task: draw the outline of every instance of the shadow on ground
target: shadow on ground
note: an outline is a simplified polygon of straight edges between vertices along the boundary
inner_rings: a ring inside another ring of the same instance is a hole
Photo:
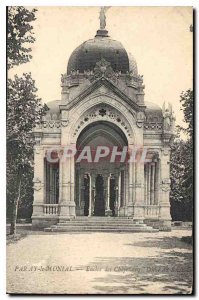
[[[116,257],[112,257],[96,258],[96,261],[90,263],[89,266],[106,271],[107,271],[104,276],[98,272],[99,276],[95,277],[93,281],[96,292],[114,294],[118,293],[129,294],[127,293],[144,294],[162,293],[165,294],[190,294],[192,289],[192,285],[193,271],[191,247],[185,243],[179,238],[173,237],[152,238],[152,237],[145,241],[128,244],[128,246],[141,247],[152,247],[159,248],[157,256],[151,257]],[[83,269],[86,267],[83,266],[78,268]],[[171,251],[166,250],[171,248]]]
[[[171,249],[175,248],[186,249],[190,249],[190,247],[189,243],[188,243],[180,237],[180,238],[175,236],[171,237],[166,237],[166,235],[163,239],[163,237],[156,238],[158,237],[152,239],[151,237],[147,238],[145,238],[145,241],[137,242],[125,245],[130,246],[136,247],[134,246],[143,247],[147,247],[145,248],[151,247],[163,249]],[[184,236],[183,238],[185,238]]]

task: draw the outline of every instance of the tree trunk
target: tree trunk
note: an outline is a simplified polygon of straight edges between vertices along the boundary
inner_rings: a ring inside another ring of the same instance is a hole
[[[16,198],[14,199],[13,206],[11,221],[10,226],[10,235],[15,235],[16,233],[16,223],[17,219],[18,205],[20,197],[21,191],[21,176],[19,175],[20,177],[18,183],[18,194]]]

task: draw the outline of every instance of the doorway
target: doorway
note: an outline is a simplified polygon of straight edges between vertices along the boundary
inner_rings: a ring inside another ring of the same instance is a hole
[[[86,173],[84,176],[84,216],[88,216],[89,214],[89,198],[90,184],[89,177]]]
[[[110,182],[110,209],[112,212],[112,216],[115,216],[116,214],[115,210],[116,208],[116,181],[114,175],[111,175]]]
[[[94,215],[97,216],[105,216],[105,205],[104,188],[104,180],[102,175],[98,174],[96,178],[95,185],[95,193],[94,210]]]

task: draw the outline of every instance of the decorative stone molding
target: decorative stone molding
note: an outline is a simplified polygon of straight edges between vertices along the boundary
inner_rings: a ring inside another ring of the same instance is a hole
[[[166,178],[164,179],[163,179],[161,184],[160,185],[161,190],[165,192],[168,192],[170,189],[170,182],[171,184],[170,178]]]
[[[145,122],[144,125],[144,129],[149,130],[154,130],[159,131],[157,130],[162,130],[163,127],[162,122]]]
[[[110,63],[105,60],[103,57],[99,62],[97,62],[95,67],[94,70],[94,74],[93,78],[90,79],[93,80],[103,77],[105,77],[115,82],[121,73],[122,72],[114,72],[112,68]]]
[[[40,146],[41,144],[41,140],[42,140],[41,136],[39,136],[35,135],[35,141],[37,146]]]
[[[63,127],[67,127],[69,123],[69,120],[61,120],[61,124]]]
[[[136,118],[137,116],[137,120],[136,123],[139,128],[141,128],[142,127],[144,122],[146,118],[144,112],[138,112]]]
[[[43,152],[43,147],[36,145],[34,147],[34,153],[36,154],[40,154],[41,152],[42,150]]]
[[[64,110],[62,110],[62,119],[63,119],[67,120],[68,118],[68,111]]]
[[[45,128],[61,128],[62,126],[64,127],[68,126],[69,121],[67,120],[50,120],[48,121],[43,121],[42,123],[42,127]]]
[[[131,86],[139,90],[138,91],[138,92],[142,92],[145,87],[143,84],[143,76],[138,75],[137,77],[132,71],[125,73],[127,74],[122,74],[120,70],[114,71],[113,70],[110,63],[103,58],[101,60],[97,62],[95,67],[94,70],[86,70],[82,73],[79,72],[79,70],[72,70],[70,74],[70,75],[65,74],[61,74],[61,86],[64,92],[66,88],[69,88],[81,84],[85,79],[89,80],[91,82],[104,77],[110,80],[115,83],[117,83],[121,81],[125,82],[127,86]]]
[[[130,126],[124,118],[118,111],[111,107],[107,105],[100,105],[98,106],[93,108],[83,115],[79,121],[78,124],[74,130],[73,136],[75,136],[80,132],[82,127],[91,121],[93,122],[98,121],[106,121],[113,122],[123,129],[128,137],[132,137],[132,131]]]
[[[163,150],[163,154],[164,156],[168,156],[170,152],[171,151],[167,148],[164,148]]]
[[[33,189],[37,191],[41,190],[42,186],[42,182],[41,181],[38,177],[33,179],[33,185],[34,183],[33,188]]]

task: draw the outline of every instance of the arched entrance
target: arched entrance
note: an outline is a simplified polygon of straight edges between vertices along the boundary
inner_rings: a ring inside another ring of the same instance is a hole
[[[123,152],[127,151],[128,142],[126,137],[119,127],[107,121],[99,121],[91,124],[84,128],[77,139],[77,154],[75,166],[75,191],[76,215],[89,216],[118,216],[120,213],[124,215],[124,210],[128,193],[128,166],[124,157],[119,154],[114,152],[117,148],[117,152]],[[99,152],[103,155],[104,153],[104,157],[98,156]],[[86,150],[90,151],[90,155]],[[81,156],[81,160],[77,158]]]

